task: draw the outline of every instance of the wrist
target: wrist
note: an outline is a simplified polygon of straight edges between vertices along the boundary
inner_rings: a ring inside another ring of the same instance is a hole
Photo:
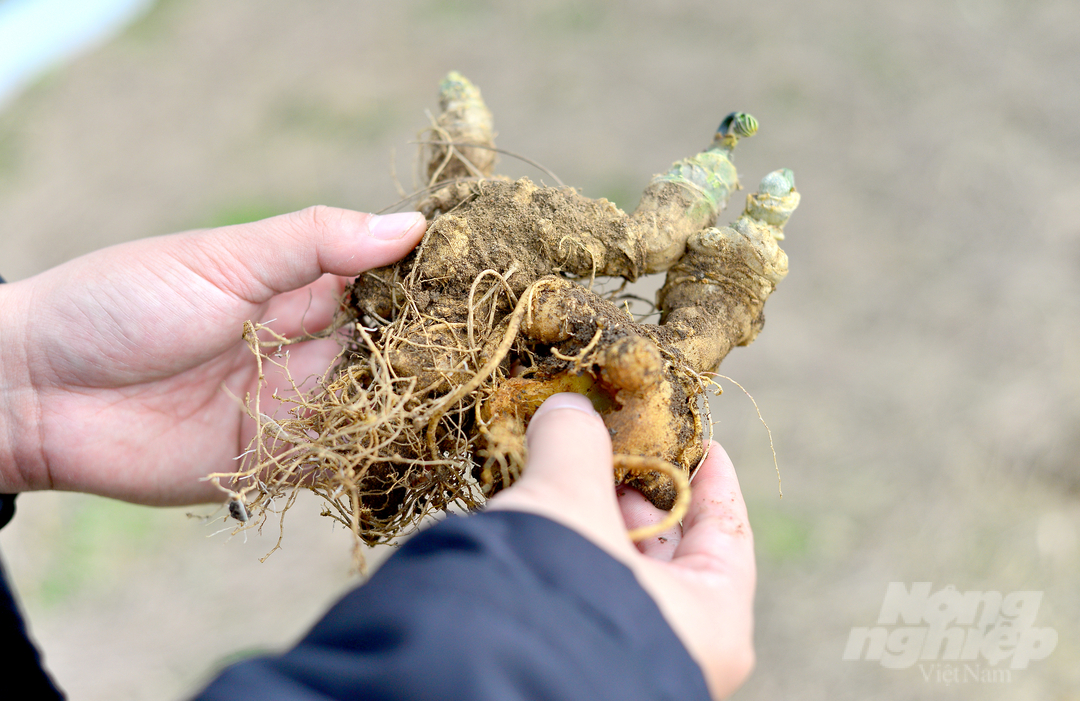
[[[27,341],[29,301],[24,293],[25,283],[0,285],[0,493],[14,493],[42,487],[33,476],[34,470],[31,466],[40,463],[40,451],[34,447],[34,438],[40,434],[35,427],[37,423],[38,405],[30,373]]]

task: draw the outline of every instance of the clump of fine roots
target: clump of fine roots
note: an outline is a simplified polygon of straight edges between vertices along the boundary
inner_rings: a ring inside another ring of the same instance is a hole
[[[739,182],[730,156],[739,139],[754,135],[758,123],[744,112],[724,118],[709,147],[654,177],[630,216],[605,199],[589,199],[569,187],[550,187],[491,175],[496,155],[491,116],[476,87],[454,71],[440,85],[441,114],[427,131],[424,164],[428,181],[419,209],[430,222],[423,242],[402,262],[359,275],[348,291],[330,333],[342,341],[342,353],[313,390],[273,399],[290,403],[289,418],[273,420],[263,413],[258,394],[248,404],[259,430],[238,472],[210,476],[229,496],[230,514],[250,527],[291,505],[299,485],[325,499],[325,513],[352,531],[358,543],[375,544],[411,532],[426,515],[454,508],[474,509],[520,476],[526,461],[525,429],[535,410],[551,394],[569,391],[588,395],[609,428],[615,453],[613,481],[631,484],[670,516],[653,533],[680,519],[688,499],[688,478],[703,458],[703,440],[710,429],[704,395],[720,362],[733,347],[751,343],[763,326],[763,303],[787,271],[787,258],[777,243],[799,200],[791,170],[770,172],[732,225],[716,228],[716,219]],[[613,277],[630,281],[660,271],[667,277],[655,300],[660,324],[641,323],[612,297],[592,291],[596,278]],[[284,363],[290,341],[250,322],[244,333],[261,366]]]

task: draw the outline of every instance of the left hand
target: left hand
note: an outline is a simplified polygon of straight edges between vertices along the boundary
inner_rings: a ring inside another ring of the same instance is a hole
[[[232,471],[254,430],[238,400],[256,389],[256,362],[241,338],[243,322],[277,319],[270,327],[287,337],[320,330],[331,321],[349,277],[399,259],[415,246],[426,228],[419,212],[381,217],[341,209],[315,207],[253,223],[141,240],[98,251],[18,283],[0,286],[0,493],[45,489],[84,491],[146,504],[164,505],[219,500],[222,493],[200,478],[213,471]],[[289,370],[297,380],[323,374],[339,349],[335,341],[323,340],[290,346]]]

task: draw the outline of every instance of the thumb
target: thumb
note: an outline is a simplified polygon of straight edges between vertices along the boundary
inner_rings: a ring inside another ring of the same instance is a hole
[[[489,503],[488,509],[523,511],[542,515],[565,525],[614,554],[625,554],[631,550],[615,494],[610,433],[586,396],[562,392],[547,399],[534,415],[527,429],[528,459],[524,474],[512,486],[495,496]]]
[[[296,212],[269,218],[261,221],[180,235],[179,255],[189,257],[191,267],[209,277],[216,286],[252,303],[260,304],[281,293],[300,288],[318,279],[325,273],[351,277],[367,270],[389,264],[401,258],[415,246],[425,231],[425,220],[419,212],[398,213],[382,216],[323,206],[315,206]],[[214,255],[209,266],[207,250]]]
[[[107,381],[95,374],[104,367],[139,367],[139,372],[124,379],[125,383],[178,373],[240,345],[239,328],[245,320],[261,316],[267,302],[282,292],[299,289],[322,278],[325,273],[346,277],[402,258],[422,236],[426,227],[421,213],[395,214],[383,217],[347,210],[318,206],[256,222],[137,240],[91,253],[34,277],[35,346],[66,357],[51,360],[50,367],[79,369],[79,381]],[[345,282],[328,276],[323,284],[333,300]],[[300,316],[308,302],[306,294],[300,306]],[[87,358],[97,359],[88,370]],[[113,364],[97,362],[100,355]]]

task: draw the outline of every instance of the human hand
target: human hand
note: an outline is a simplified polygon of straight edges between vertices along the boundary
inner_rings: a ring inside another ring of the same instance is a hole
[[[620,488],[618,497],[612,483],[613,466],[609,433],[587,399],[581,395],[559,394],[545,401],[528,426],[529,461],[523,477],[491,500],[488,508],[537,513],[570,527],[628,566],[659,607],[669,624],[701,667],[713,697],[725,698],[743,683],[754,666],[752,606],[756,575],[752,535],[738,481],[728,455],[714,441],[694,480],[691,505],[682,525],[635,545],[629,540],[626,530],[662,521],[664,514],[631,488]]]
[[[0,493],[52,488],[89,492],[147,504],[181,504],[220,499],[220,491],[200,478],[213,471],[230,471],[254,430],[237,398],[254,391],[258,379],[255,361],[241,337],[244,321],[278,319],[269,327],[289,337],[322,329],[332,320],[349,276],[396,261],[414,247],[426,228],[419,212],[381,217],[328,207],[315,207],[253,223],[140,240],[94,252],[21,282],[0,286]],[[340,348],[331,340],[316,340],[290,347],[289,369],[296,379],[322,375]]]

